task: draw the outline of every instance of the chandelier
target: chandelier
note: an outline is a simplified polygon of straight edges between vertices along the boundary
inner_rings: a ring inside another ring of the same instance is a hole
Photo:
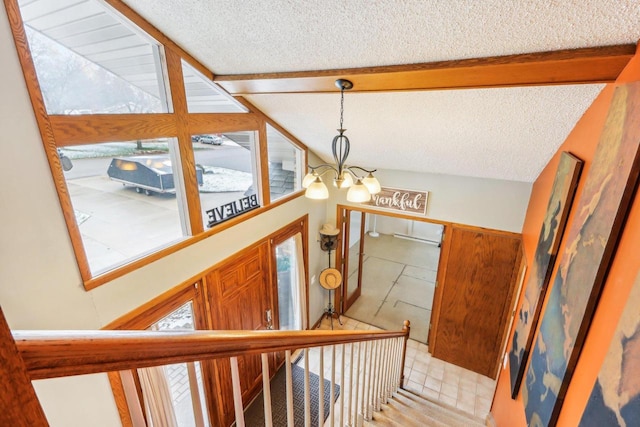
[[[306,188],[305,197],[312,199],[325,199],[329,197],[328,189],[322,179],[323,175],[332,172],[334,186],[340,189],[348,189],[347,198],[348,202],[362,203],[370,200],[372,194],[378,194],[381,190],[380,184],[373,174],[376,170],[368,170],[358,166],[348,166],[346,162],[350,148],[350,141],[344,133],[347,130],[343,128],[344,100],[344,91],[353,88],[353,82],[343,79],[338,79],[335,83],[341,92],[340,111],[340,123],[339,134],[334,137],[332,143],[332,153],[336,165],[324,164],[316,166],[309,166],[310,172],[304,177],[302,185]],[[356,170],[365,173],[360,175]]]

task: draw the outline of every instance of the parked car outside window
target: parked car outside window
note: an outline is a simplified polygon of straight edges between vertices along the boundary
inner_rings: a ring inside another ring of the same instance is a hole
[[[223,141],[223,138],[218,136],[212,135],[203,135],[199,137],[199,142],[204,144],[221,145],[222,145]]]

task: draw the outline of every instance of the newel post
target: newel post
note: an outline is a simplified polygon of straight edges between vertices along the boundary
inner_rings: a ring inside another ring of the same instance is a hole
[[[406,319],[403,323],[403,327],[402,329],[405,335],[404,336],[402,354],[401,364],[400,381],[400,388],[404,388],[404,373],[406,354],[407,346],[407,342],[409,337],[410,331],[410,321]]]
[[[0,412],[0,425],[18,427],[49,426],[32,384],[31,380],[24,363],[18,351],[10,330],[0,307],[0,359],[2,363],[0,367]]]

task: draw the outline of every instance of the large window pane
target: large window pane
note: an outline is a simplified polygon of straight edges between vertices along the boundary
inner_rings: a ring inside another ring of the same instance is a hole
[[[219,113],[242,112],[247,112],[247,109],[235,100],[224,91],[183,60],[182,65],[183,76],[187,101],[187,105],[189,113]]]
[[[35,67],[48,114],[76,114],[159,113],[168,111],[160,45],[131,22],[124,23],[124,18],[101,1],[93,0],[79,2],[64,0],[22,0],[20,6]]]
[[[259,192],[255,191],[258,186],[258,179],[256,163],[257,155],[257,140],[256,131],[241,132],[218,134],[196,135],[192,136],[195,158],[198,169],[202,170],[202,184],[199,189],[204,225],[210,227],[258,207],[260,203]]]
[[[183,238],[185,233],[180,213],[179,200],[175,193],[181,191],[179,168],[174,168],[173,148],[177,143],[173,138],[162,140],[147,140],[131,142],[97,144],[68,147],[59,150],[64,164],[73,167],[64,173],[71,200],[92,274],[103,272]]]
[[[270,195],[272,201],[298,190],[301,189],[301,181],[302,177],[301,173],[303,161],[302,155],[303,151],[295,145],[274,128],[267,124],[267,144],[268,150],[269,172]]]

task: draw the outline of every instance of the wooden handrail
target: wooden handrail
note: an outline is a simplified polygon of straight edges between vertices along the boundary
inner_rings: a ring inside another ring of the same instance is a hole
[[[408,336],[409,331],[327,331],[323,330],[303,331],[106,331],[17,331],[12,331],[15,342],[32,380],[112,371],[242,355],[310,347]]]

